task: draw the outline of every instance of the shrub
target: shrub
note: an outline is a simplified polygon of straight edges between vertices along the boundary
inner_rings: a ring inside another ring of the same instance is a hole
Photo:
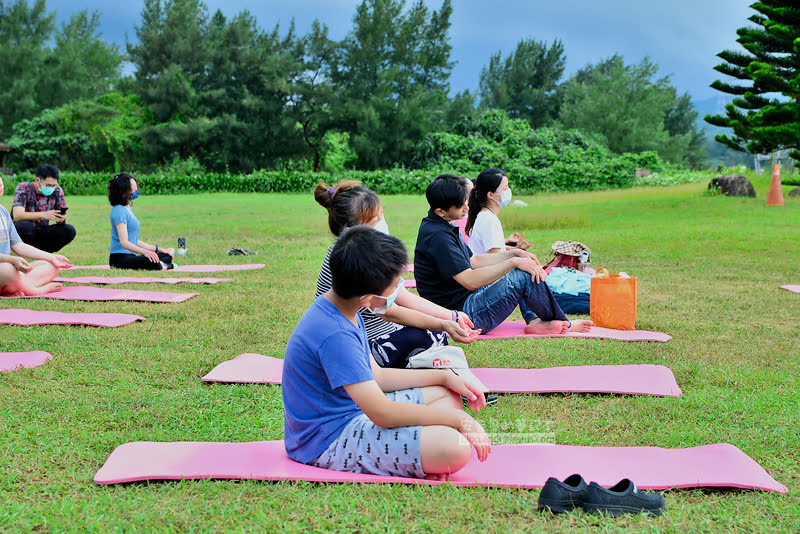
[[[563,191],[592,190],[630,186],[634,184],[635,168],[645,167],[657,172],[672,168],[664,163],[655,152],[617,155],[610,151],[601,137],[587,135],[579,131],[548,128],[533,130],[524,119],[510,119],[503,111],[491,110],[473,117],[463,119],[454,129],[454,133],[437,132],[427,135],[417,147],[414,162],[420,168],[444,168],[473,177],[486,167],[500,167],[507,173],[513,187],[520,193],[531,193],[543,191]]]

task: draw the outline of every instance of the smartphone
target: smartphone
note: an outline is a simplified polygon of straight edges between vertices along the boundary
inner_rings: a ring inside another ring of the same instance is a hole
[[[61,207],[60,209],[60,213],[61,215],[65,215],[67,211],[70,208],[66,207]]]

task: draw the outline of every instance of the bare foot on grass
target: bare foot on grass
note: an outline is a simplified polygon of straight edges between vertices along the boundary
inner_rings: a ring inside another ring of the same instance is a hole
[[[552,335],[558,335],[566,333],[569,324],[565,321],[543,321],[538,318],[533,320],[524,327],[524,334]]]
[[[38,287],[33,287],[25,291],[28,296],[37,296],[59,291],[64,287],[61,283],[51,282]]]
[[[569,332],[580,333],[588,333],[591,328],[593,324],[591,320],[583,320],[579,321],[573,321],[572,326],[568,328]]]

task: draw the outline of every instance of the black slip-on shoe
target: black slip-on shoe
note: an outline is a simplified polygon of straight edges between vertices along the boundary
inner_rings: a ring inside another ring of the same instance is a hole
[[[606,488],[594,482],[590,482],[583,505],[584,511],[591,513],[602,513],[614,517],[624,514],[648,513],[654,515],[660,515],[665,509],[665,500],[661,494],[654,492],[646,492],[639,490],[631,480],[623,479],[613,487]]]
[[[492,405],[497,403],[498,399],[497,395],[493,395],[486,393],[485,395],[486,405]],[[462,395],[461,396],[464,405],[467,406],[469,402],[469,401],[466,396]]]
[[[549,510],[554,513],[558,513],[570,511],[576,508],[580,509],[584,504],[588,487],[581,475],[575,473],[567,478],[562,482],[554,477],[549,477],[541,491],[538,502],[538,511]]]

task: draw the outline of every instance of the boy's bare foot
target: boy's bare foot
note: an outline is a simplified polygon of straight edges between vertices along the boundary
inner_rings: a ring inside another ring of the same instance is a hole
[[[524,334],[552,335],[558,335],[566,333],[568,325],[568,323],[564,321],[543,321],[538,318],[533,320],[524,327]]]
[[[591,328],[593,324],[591,320],[583,320],[579,321],[573,321],[572,326],[568,328],[569,332],[580,333],[588,333]]]
[[[440,474],[428,474],[427,473],[423,480],[429,480],[444,481],[446,478],[446,474],[442,473]]]

